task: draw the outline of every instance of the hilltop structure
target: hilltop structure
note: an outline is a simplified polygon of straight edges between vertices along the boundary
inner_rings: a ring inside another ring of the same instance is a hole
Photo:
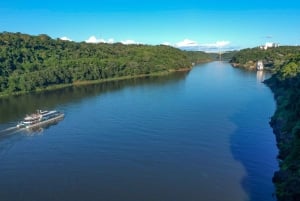
[[[279,44],[277,43],[270,42],[266,42],[265,45],[260,46],[261,49],[267,50],[269,48],[274,48],[279,47]]]

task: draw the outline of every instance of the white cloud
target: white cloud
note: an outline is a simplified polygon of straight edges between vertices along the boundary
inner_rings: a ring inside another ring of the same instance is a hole
[[[110,38],[107,40],[106,40],[102,38],[98,38],[95,36],[91,36],[86,40],[84,41],[87,43],[108,43],[112,44],[110,43],[115,43],[115,42],[114,38]],[[119,41],[121,42],[121,43],[126,45],[133,44],[140,44],[140,43],[130,39],[126,40]]]
[[[108,40],[101,38],[97,38],[97,37],[93,35],[94,36],[90,36],[87,40],[84,41],[87,43],[107,43],[111,44],[117,42],[118,42],[117,40],[116,42],[114,38],[109,38]],[[133,44],[140,44],[140,43],[136,41],[131,39],[126,39],[128,40],[124,40],[118,41],[121,43],[126,45]]]
[[[200,43],[196,41],[187,38],[177,43],[164,42],[160,44],[164,45],[171,46],[185,50],[203,51],[208,52],[217,52],[221,50],[224,51],[233,50],[237,48],[232,46],[230,41],[224,40],[217,41],[213,43]],[[97,37],[93,35],[88,38],[85,42],[90,43],[108,43],[113,44],[111,43],[119,42],[126,45],[135,44],[141,44],[141,43],[131,39],[123,40],[119,41],[115,41],[114,38],[110,38],[107,40],[101,38],[97,38]],[[67,39],[67,36],[62,38]]]
[[[171,46],[173,45],[169,42],[164,42],[160,44],[163,44],[161,45]]]
[[[229,45],[230,43],[230,41],[217,41],[216,44],[217,47],[224,47]]]
[[[63,37],[61,37],[60,40],[69,41],[73,41],[71,39],[65,36]]]
[[[175,44],[175,46],[180,48],[183,47],[194,47],[199,45],[197,42],[189,39],[184,39],[184,40],[179,42]]]
[[[107,40],[100,38],[96,38],[96,36],[91,36],[86,40],[84,41],[87,43],[113,43],[116,41],[112,38],[110,38]]]
[[[108,39],[107,43],[114,43],[114,39],[113,38],[109,38],[111,39]]]
[[[214,48],[221,48],[229,45],[230,43],[230,41],[215,41],[217,42],[213,43],[200,44],[201,47]]]
[[[96,36],[91,36],[84,42],[89,43],[99,43],[103,41],[103,39],[97,39]]]
[[[187,50],[203,51],[210,52],[215,52],[219,51],[220,48],[230,49],[233,47],[230,47],[231,42],[229,41],[223,40],[225,41],[217,41],[213,43],[199,43],[196,41],[195,41],[188,39],[184,39],[184,40],[179,42],[172,46],[182,49]]]
[[[121,41],[121,43],[126,45],[133,44],[139,44],[139,43],[133,40],[127,39],[129,40]]]

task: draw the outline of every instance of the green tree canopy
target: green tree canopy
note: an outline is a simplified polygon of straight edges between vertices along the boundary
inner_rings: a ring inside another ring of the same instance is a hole
[[[2,32],[0,36],[0,94],[9,93],[30,91],[47,87],[52,85],[65,84],[71,84],[77,82],[89,80],[98,80],[117,77],[130,76],[177,70],[183,68],[191,68],[192,62],[207,61],[210,57],[203,52],[191,54],[169,46],[160,45],[156,46],[144,45],[124,45],[120,43],[110,44],[102,43],[94,44],[90,44],[83,42],[79,43],[57,39],[52,39],[48,36],[44,34],[33,36],[25,34]]]

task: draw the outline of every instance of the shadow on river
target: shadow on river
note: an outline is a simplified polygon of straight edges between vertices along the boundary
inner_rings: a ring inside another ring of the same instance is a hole
[[[124,80],[113,81],[96,84],[77,86],[73,86],[61,89],[51,91],[47,91],[16,96],[6,97],[0,99],[0,124],[17,121],[23,118],[27,114],[34,112],[38,109],[47,110],[51,109],[55,109],[61,105],[79,101],[86,98],[97,96],[100,94],[103,94],[115,91],[128,87],[138,85],[163,85],[169,82],[176,82],[185,79],[189,72],[175,72],[165,76],[156,76],[152,77],[136,78]]]

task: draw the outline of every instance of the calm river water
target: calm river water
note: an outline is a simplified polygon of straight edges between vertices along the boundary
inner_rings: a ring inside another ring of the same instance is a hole
[[[249,72],[231,67],[229,63],[213,62],[197,66],[189,72],[182,72],[162,77],[127,80],[88,86],[74,87],[56,91],[0,99],[0,127],[2,131],[14,125],[27,114],[39,109],[56,109],[64,111],[66,117],[56,124],[33,132],[22,131],[18,132],[0,132],[0,201],[71,201],[95,200],[112,201],[256,201],[268,201],[275,200],[272,196],[274,189],[271,181],[273,173],[277,168],[275,138],[268,123],[275,109],[275,104],[271,91],[261,82],[265,75],[263,73]]]

